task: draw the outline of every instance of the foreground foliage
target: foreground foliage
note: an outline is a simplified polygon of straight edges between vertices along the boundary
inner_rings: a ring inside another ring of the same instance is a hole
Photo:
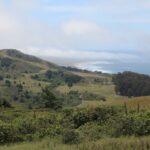
[[[7,144],[28,141],[38,140],[45,137],[60,138],[63,143],[68,144],[73,144],[79,143],[85,141],[94,141],[108,137],[107,138],[127,136],[138,136],[136,137],[145,136],[150,136],[150,111],[137,111],[129,110],[125,107],[98,107],[96,108],[83,108],[65,109],[56,111],[52,110],[27,110],[17,111],[10,109],[11,110],[2,111],[0,114],[0,144]]]
[[[150,137],[135,138],[135,137],[128,137],[124,138],[120,138],[114,139],[116,138],[100,140],[95,142],[86,142],[76,145],[65,145],[55,140],[47,139],[41,141],[29,143],[25,143],[11,146],[4,146],[0,147],[0,150],[42,150],[40,149],[45,150],[149,150],[150,148]]]

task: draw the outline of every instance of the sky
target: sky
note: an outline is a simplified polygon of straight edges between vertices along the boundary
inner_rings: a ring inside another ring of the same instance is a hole
[[[7,49],[9,48],[18,49],[25,53],[37,56],[60,65],[75,66],[80,68],[87,69],[94,71],[96,70],[111,73],[125,71],[125,70],[134,71],[142,73],[150,74],[150,0],[74,0],[76,1],[70,0],[0,0],[0,49]]]

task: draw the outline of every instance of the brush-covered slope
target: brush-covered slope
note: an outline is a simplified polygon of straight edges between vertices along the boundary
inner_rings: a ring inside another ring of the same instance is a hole
[[[75,77],[75,80],[79,80],[81,78],[59,66],[30,55],[25,54],[17,50],[11,49],[6,49],[4,50],[0,50],[0,99],[6,99],[13,102],[16,101],[20,101],[24,102],[24,101],[33,99],[33,95],[34,96],[39,92],[41,92],[41,89],[48,85],[52,85],[53,83],[56,87],[57,84],[66,83],[70,80],[70,78]]]
[[[25,54],[17,50],[11,49],[6,49],[4,50],[0,50],[0,69],[1,73],[6,73],[6,72],[11,74],[15,74],[27,72],[32,73],[36,73],[40,71],[49,69],[52,70],[57,70],[61,68],[52,63],[44,61],[36,57]]]

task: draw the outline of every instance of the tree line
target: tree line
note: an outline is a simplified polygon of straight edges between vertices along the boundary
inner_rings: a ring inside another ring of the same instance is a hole
[[[117,94],[119,95],[131,97],[134,96],[134,97],[139,96],[146,96],[150,95],[150,76],[148,75],[140,74],[132,72],[126,71],[127,72],[119,73],[113,76],[113,81],[115,85],[115,89]]]

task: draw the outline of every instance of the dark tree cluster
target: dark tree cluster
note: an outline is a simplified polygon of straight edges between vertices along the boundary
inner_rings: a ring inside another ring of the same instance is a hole
[[[9,108],[13,107],[11,105],[7,100],[3,99],[4,100],[0,99],[0,107]]]
[[[36,104],[38,108],[49,108],[55,110],[62,108],[62,101],[56,97],[54,93],[52,92],[51,91],[51,87],[50,89],[47,85],[47,87],[43,88],[41,93],[38,93],[40,94],[36,96],[36,101],[33,102],[35,106]]]
[[[0,65],[1,69],[4,68],[9,68],[12,64],[12,60],[8,58],[7,58],[3,57],[5,58],[0,58]]]
[[[1,82],[4,78],[1,74],[0,76],[0,80]]]
[[[79,75],[74,75],[70,74],[69,76],[69,74],[65,76],[65,81],[68,85],[77,83],[81,81],[82,77],[78,76]]]
[[[150,95],[150,76],[136,73],[132,72],[127,72],[127,71],[125,72],[116,74],[113,78],[113,82],[114,82],[116,87],[115,88],[117,94],[124,96],[132,97],[132,96],[136,97],[137,96],[146,96]]]
[[[48,70],[45,75],[48,79],[51,79],[56,77],[59,78],[63,78],[64,74],[62,71],[54,71]]]

